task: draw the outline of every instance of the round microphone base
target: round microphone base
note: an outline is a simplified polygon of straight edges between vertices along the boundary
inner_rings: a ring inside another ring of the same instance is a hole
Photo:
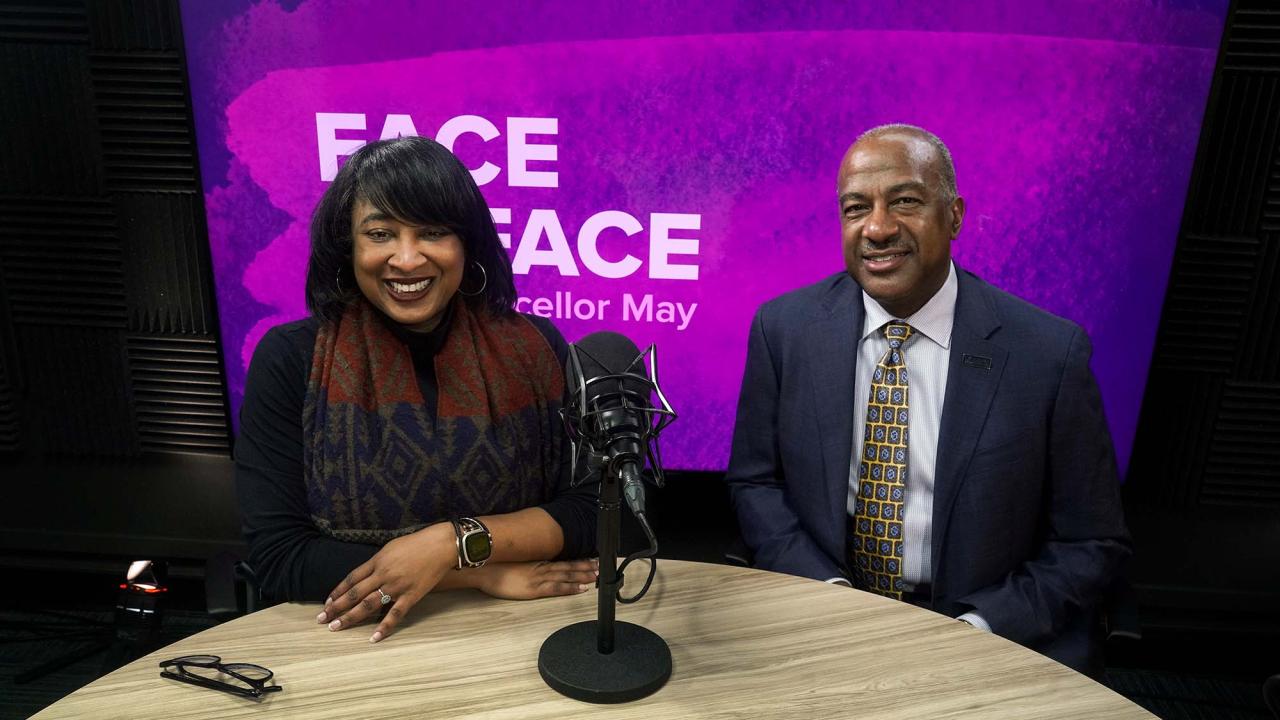
[[[670,649],[662,638],[646,628],[626,622],[615,622],[614,649],[609,655],[598,652],[597,621],[585,621],[565,627],[552,634],[542,645],[538,663],[541,676],[549,686],[564,695],[577,700],[602,704],[627,702],[645,697],[660,689],[669,678],[672,670]]]

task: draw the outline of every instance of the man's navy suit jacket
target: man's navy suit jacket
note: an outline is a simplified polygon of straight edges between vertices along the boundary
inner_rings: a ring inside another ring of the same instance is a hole
[[[1100,660],[1097,608],[1131,549],[1120,502],[1117,468],[1097,386],[1089,365],[1092,346],[1080,326],[1047,313],[958,269],[958,293],[936,462],[931,553],[933,610],[953,617],[975,610],[993,631],[1081,671],[1097,671]],[[844,272],[764,304],[753,321],[727,479],[742,533],[757,567],[822,580],[848,576],[846,499],[853,446],[855,365],[864,316],[861,287]]]

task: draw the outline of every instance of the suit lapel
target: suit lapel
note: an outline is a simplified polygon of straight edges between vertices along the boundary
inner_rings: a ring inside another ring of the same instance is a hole
[[[988,290],[984,284],[966,272],[958,271],[959,281],[946,390],[939,435],[935,474],[932,532],[931,563],[934,579],[939,577],[941,548],[945,540],[952,509],[985,422],[1007,360],[1008,350],[988,339],[1001,326],[987,294]]]
[[[845,525],[849,467],[851,459],[854,404],[854,382],[856,367],[858,337],[861,332],[864,315],[860,287],[845,275],[838,280],[825,299],[819,318],[805,329],[808,360],[812,365],[812,405],[817,421],[822,459],[823,474],[822,481],[830,511],[827,517],[828,527],[825,537],[835,539],[835,553],[843,566]]]

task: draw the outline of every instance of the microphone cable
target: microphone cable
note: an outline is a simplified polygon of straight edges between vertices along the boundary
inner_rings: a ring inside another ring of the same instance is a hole
[[[650,543],[649,547],[634,553],[626,557],[617,569],[617,575],[623,580],[615,594],[618,603],[629,604],[637,602],[647,593],[656,574],[658,545],[657,539],[648,521],[646,512],[642,509],[637,512],[634,506],[632,508],[634,517],[638,520]],[[628,598],[623,596],[621,588],[625,583],[624,571],[632,561],[650,557],[650,565],[647,577],[643,586],[635,595]],[[639,495],[643,495],[642,488]]]

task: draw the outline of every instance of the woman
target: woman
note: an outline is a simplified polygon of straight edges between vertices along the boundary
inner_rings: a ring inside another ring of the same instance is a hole
[[[558,416],[563,390],[564,339],[547,320],[515,313],[511,263],[500,242],[485,202],[466,168],[441,145],[415,137],[371,143],[350,157],[324,195],[313,216],[306,293],[312,318],[272,328],[259,343],[247,376],[236,455],[237,483],[251,561],[266,595],[279,600],[326,600],[318,621],[340,631],[387,611],[370,639],[375,643],[391,633],[407,610],[431,590],[471,586],[500,597],[525,598],[584,591],[596,577],[594,561],[541,561],[589,556],[594,542],[595,502],[588,488],[568,489],[566,443]]]

